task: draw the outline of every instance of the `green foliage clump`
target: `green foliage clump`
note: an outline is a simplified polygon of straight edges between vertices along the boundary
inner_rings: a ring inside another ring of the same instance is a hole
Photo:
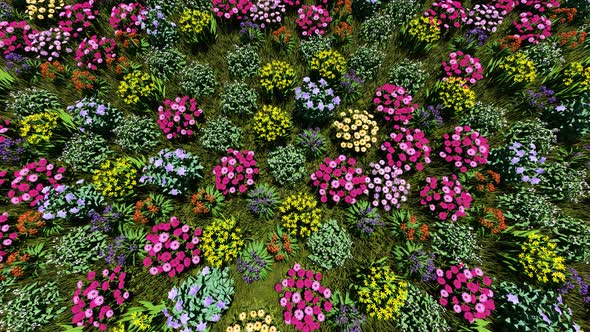
[[[236,126],[226,117],[219,117],[219,118],[211,120],[207,123],[207,126],[202,129],[202,133],[201,142],[204,148],[214,151],[221,152],[226,152],[228,148],[237,148],[242,137],[242,130],[240,127]]]
[[[220,104],[222,112],[229,114],[247,115],[252,113],[257,107],[257,92],[253,89],[249,88],[247,84],[240,82],[235,83],[231,83],[225,86],[225,91],[221,96],[221,100]]]
[[[415,17],[418,12],[420,11],[421,5],[417,0],[392,0],[391,2],[387,3],[383,10],[384,14],[390,17],[391,22],[394,26],[399,27],[405,24]]]
[[[352,257],[351,249],[353,244],[351,239],[347,232],[337,224],[339,223],[335,220],[327,220],[321,224],[318,231],[313,233],[307,240],[306,244],[311,253],[308,257],[311,261],[325,269],[330,269],[337,266],[342,266],[346,260]]]
[[[181,195],[188,193],[194,181],[201,179],[203,167],[200,162],[199,157],[181,149],[177,149],[173,151],[168,149],[162,149],[157,155],[150,158],[147,165],[143,167],[143,175],[139,181],[141,183],[152,184],[161,188],[166,193],[174,196]]]
[[[326,152],[327,148],[327,140],[320,132],[319,127],[314,129],[305,129],[298,135],[296,140],[296,144],[303,149],[308,156],[315,159],[320,157]]]
[[[233,51],[229,52],[226,58],[229,73],[234,79],[242,80],[257,75],[261,65],[260,58],[255,47],[247,45],[238,47]]]
[[[316,36],[312,36],[306,40],[301,41],[300,46],[300,50],[303,56],[304,60],[308,63],[312,60],[314,56],[322,51],[329,50],[332,48],[333,42],[333,38],[329,37]]]
[[[108,147],[107,141],[101,136],[91,133],[77,133],[67,141],[61,156],[59,160],[65,163],[74,171],[90,172],[96,168],[107,159],[109,154],[113,152]]]
[[[469,126],[473,129],[479,132],[482,136],[487,137],[501,131],[501,130],[507,126],[507,121],[505,117],[507,112],[504,108],[496,106],[492,104],[484,103],[478,101],[473,108],[467,109],[460,119],[461,123]]]
[[[54,265],[59,274],[64,274],[69,275],[75,273],[84,273],[90,271],[92,264],[100,259],[99,253],[106,247],[106,237],[103,233],[98,231],[94,232],[90,231],[90,225],[87,225],[75,228],[63,236],[58,239],[55,248],[55,252],[48,254],[48,263]]]
[[[523,52],[529,59],[533,61],[536,69],[539,73],[546,74],[551,72],[555,68],[564,64],[565,60],[562,50],[557,43],[553,42],[549,42],[545,43],[540,43],[536,45],[532,45],[526,48]]]
[[[354,226],[353,230],[360,235],[371,235],[378,230],[386,226],[378,210],[366,201],[361,201],[349,207],[346,214],[346,222]]]
[[[368,44],[379,44],[384,45],[390,38],[394,32],[395,26],[390,16],[381,14],[372,17],[366,20],[361,24],[359,33],[361,40]]]
[[[436,229],[432,234],[432,251],[436,256],[444,259],[450,263],[454,264],[462,262],[468,264],[472,264],[482,262],[479,254],[480,248],[476,234],[471,226],[461,223],[454,222],[446,224]]]
[[[176,49],[152,49],[144,55],[144,60],[148,67],[148,70],[155,76],[167,79],[174,76],[186,66],[185,55]]]
[[[586,264],[590,263],[590,227],[583,220],[564,215],[561,215],[552,230],[552,234],[557,244],[555,251],[560,255],[564,257],[568,262],[582,262]]]
[[[214,93],[216,85],[217,85],[216,78],[214,71],[210,65],[193,62],[183,69],[180,75],[179,84],[191,97],[197,98],[210,96]]]
[[[131,115],[122,119],[117,127],[112,131],[115,135],[115,143],[125,150],[128,151],[140,154],[147,152],[155,147],[158,143],[158,138],[160,133],[154,120],[149,118],[136,115]]]
[[[23,118],[30,115],[42,113],[48,110],[52,110],[61,109],[61,105],[57,96],[53,93],[46,90],[35,88],[31,88],[23,90],[10,92],[9,99],[6,105],[6,112],[19,116]]]
[[[567,141],[574,141],[590,132],[590,93],[586,93],[576,98],[561,100],[559,105],[554,107],[552,106],[545,108],[543,118],[550,124],[559,129],[560,139]]]
[[[506,193],[498,196],[498,203],[507,219],[515,223],[518,228],[523,229],[542,228],[555,226],[556,220],[556,207],[548,201],[546,197],[536,194],[534,190],[523,190],[513,193]]]
[[[589,187],[586,181],[586,171],[574,169],[569,164],[556,162],[545,165],[543,173],[539,176],[541,180],[539,185],[540,189],[540,192],[550,199],[558,201],[567,201],[576,203],[588,196],[588,191]]]
[[[428,332],[435,331],[437,332],[450,331],[451,329],[444,316],[445,309],[431,296],[409,282],[408,287],[408,297],[401,311],[399,317],[396,321],[396,326],[399,331],[404,332]]]
[[[389,82],[394,85],[404,87],[409,94],[414,94],[418,92],[423,88],[428,75],[428,73],[422,68],[422,62],[409,60],[410,59],[404,59],[389,70]]]
[[[354,70],[356,75],[357,75],[365,81],[369,81],[374,80],[380,68],[385,57],[385,53],[379,50],[373,46],[362,46],[357,49],[352,55],[348,63],[350,68]]]
[[[534,144],[538,153],[542,155],[551,150],[557,139],[554,131],[546,128],[546,123],[545,123],[537,119],[532,120],[526,120],[514,122],[507,132],[506,137],[506,142],[519,142],[524,146],[529,146],[530,144]]]
[[[305,160],[306,160],[304,152],[299,148],[292,145],[289,145],[284,147],[280,147],[269,153],[268,161],[270,172],[276,181],[281,185],[293,185],[303,180],[307,174],[305,170]]]

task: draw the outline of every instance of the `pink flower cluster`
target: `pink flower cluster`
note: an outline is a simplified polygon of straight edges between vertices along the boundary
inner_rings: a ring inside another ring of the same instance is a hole
[[[441,28],[449,29],[452,26],[458,29],[461,25],[461,23],[466,17],[466,13],[460,1],[448,0],[436,0],[432,5],[424,14],[425,16],[437,19]]]
[[[495,32],[497,28],[503,21],[504,17],[506,14],[506,10],[497,8],[491,5],[481,4],[476,4],[468,13],[466,18],[462,21],[467,25],[474,26],[472,27],[478,28],[489,34]]]
[[[129,299],[130,294],[125,288],[125,284],[126,272],[122,272],[120,266],[116,266],[112,272],[108,269],[103,270],[100,276],[94,271],[87,272],[87,282],[91,282],[86,288],[84,280],[79,280],[72,301],[74,305],[71,309],[73,316],[72,323],[79,327],[87,327],[92,326],[103,331],[107,331],[107,326],[106,321],[114,316],[114,307],[123,305],[124,302]]]
[[[528,12],[524,12],[519,15],[518,21],[512,21],[518,33],[514,35],[522,41],[528,42],[532,44],[538,44],[551,36],[551,22],[549,18]]]
[[[94,0],[88,1],[71,5],[66,5],[63,10],[59,14],[60,20],[58,23],[59,28],[63,31],[71,34],[73,38],[76,38],[82,34],[84,30],[92,25],[91,21],[96,19],[99,14],[99,10],[93,8]]]
[[[419,171],[424,170],[424,163],[431,163],[430,155],[431,149],[428,145],[429,141],[420,129],[407,128],[394,125],[394,132],[390,133],[391,142],[386,140],[381,146],[381,150],[386,152],[386,158],[389,166],[395,166],[407,172],[414,168]]]
[[[183,97],[176,97],[174,100],[168,99],[164,101],[164,105],[159,106],[158,111],[158,118],[157,123],[166,136],[169,141],[180,136],[192,136],[197,128],[197,118],[201,116],[204,111],[198,107],[195,99],[188,96]]]
[[[301,2],[300,0],[283,0],[283,3],[288,6],[291,7],[299,6]]]
[[[149,243],[145,245],[144,250],[148,253],[149,257],[145,257],[143,261],[144,267],[150,267],[149,271],[151,275],[156,275],[162,273],[167,273],[169,277],[173,277],[187,269],[192,265],[199,265],[201,250],[196,247],[199,242],[202,231],[200,228],[192,229],[189,225],[181,224],[177,217],[173,216],[168,223],[160,223],[152,227],[152,232],[145,237]]]
[[[296,263],[287,273],[288,277],[284,279],[279,283],[275,285],[275,291],[280,293],[281,297],[279,303],[284,308],[283,315],[284,321],[286,325],[293,325],[297,331],[314,331],[320,329],[320,324],[326,320],[326,313],[331,311],[333,306],[330,300],[332,293],[330,289],[321,285],[322,275],[321,273],[303,269],[300,264]]]
[[[475,58],[468,54],[465,54],[461,51],[457,51],[449,53],[449,61],[443,61],[442,64],[444,70],[447,77],[457,77],[465,79],[468,83],[473,84],[482,79],[483,79],[483,68],[480,62],[479,58]]]
[[[4,258],[8,253],[4,250],[8,247],[12,246],[14,241],[18,238],[18,233],[14,231],[11,231],[11,226],[7,223],[9,216],[8,212],[3,212],[0,216],[0,263],[4,262]]]
[[[245,193],[247,189],[255,184],[254,176],[259,173],[259,168],[255,167],[257,162],[254,158],[254,151],[250,151],[246,150],[240,151],[229,148],[228,151],[228,156],[221,157],[221,164],[216,166],[213,171],[215,178],[215,184],[217,189],[221,191],[224,195],[236,193],[236,192]]]
[[[272,24],[282,22],[282,16],[286,11],[285,6],[282,0],[258,0],[249,8],[250,14],[250,18],[253,23],[259,24],[261,29],[265,28]]]
[[[326,158],[319,168],[310,177],[315,187],[319,187],[320,201],[326,203],[330,197],[333,202],[338,203],[343,199],[348,204],[355,204],[359,196],[368,194],[368,190],[367,183],[369,180],[360,167],[354,167],[357,161],[353,158],[348,158],[344,155],[340,155],[335,159]]]
[[[126,33],[128,34],[137,33],[142,23],[145,19],[145,15],[143,14],[145,7],[137,2],[128,4],[122,3],[116,6],[112,7],[111,14],[109,22],[112,28],[115,29],[115,33]]]
[[[488,141],[485,137],[481,136],[479,132],[473,130],[468,126],[456,126],[452,135],[444,134],[444,150],[439,153],[440,157],[445,159],[448,162],[454,162],[455,167],[459,168],[460,172],[467,173],[467,166],[474,168],[480,165],[486,164],[489,151]]]
[[[18,204],[22,202],[30,202],[30,206],[35,206],[39,200],[45,199],[42,191],[44,187],[50,185],[54,188],[59,187],[59,182],[62,178],[66,168],[60,167],[54,172],[55,166],[43,158],[38,161],[29,163],[19,170],[14,172],[14,179],[11,183],[11,189],[8,193],[8,198],[10,198],[12,204]]]
[[[407,93],[405,88],[391,84],[385,84],[385,85],[378,87],[373,102],[377,106],[376,110],[379,112],[385,113],[385,119],[388,121],[392,121],[399,122],[406,125],[412,118],[412,114],[418,107],[418,103],[412,103],[412,96]]]
[[[560,7],[560,2],[557,0],[519,0],[520,4],[524,6],[528,9],[534,9],[539,12],[542,13],[547,12],[553,9]]]
[[[462,185],[457,179],[456,175],[452,173],[451,177],[443,176],[440,181],[435,177],[427,177],[426,180],[427,183],[420,192],[420,205],[428,205],[429,209],[440,219],[444,221],[450,216],[452,221],[457,221],[459,217],[463,217],[466,215],[465,211],[468,210],[473,199],[470,193],[464,191]]]
[[[212,9],[216,17],[221,17],[225,19],[229,20],[233,17],[238,20],[242,20],[246,16],[249,14],[250,8],[254,4],[249,0],[212,0]]]
[[[4,136],[9,130],[8,126],[10,125],[10,119],[3,119],[2,115],[1,117],[0,115],[0,143],[5,142],[3,141],[7,138]]]
[[[478,267],[471,269],[466,268],[461,264],[452,266],[444,272],[441,268],[436,270],[437,282],[441,286],[439,302],[444,307],[452,306],[453,311],[458,314],[463,313],[463,317],[472,324],[475,319],[485,319],[491,315],[491,311],[495,310],[495,304],[493,299],[494,293],[490,288],[492,281],[490,277],[485,275],[482,270]]]
[[[302,36],[306,37],[310,37],[316,35],[321,36],[325,34],[328,26],[332,19],[330,16],[329,11],[320,5],[317,6],[313,5],[304,5],[298,9],[298,18],[296,19],[296,23],[302,31]]]
[[[515,0],[495,0],[491,2],[493,6],[499,10],[505,11],[507,13],[511,12],[515,7],[516,5],[517,4]]]
[[[384,160],[380,160],[379,162],[369,164],[372,168],[370,179],[368,185],[371,202],[374,207],[378,207],[380,206],[386,211],[390,211],[392,208],[399,209],[402,202],[406,202],[410,187],[410,183],[399,177],[404,173],[401,169],[394,166],[388,166]]]
[[[61,52],[71,53],[74,51],[68,45],[70,38],[70,32],[64,32],[58,28],[54,27],[44,31],[34,31],[28,35],[29,43],[25,47],[25,51],[28,52],[35,53],[37,58],[44,59],[48,61],[53,61],[61,56]]]
[[[92,70],[97,70],[99,66],[107,65],[107,59],[115,59],[117,55],[115,54],[114,50],[116,46],[115,39],[103,37],[99,39],[96,35],[89,38],[85,38],[80,44],[76,52],[76,56],[75,58],[79,67]]]
[[[0,48],[3,52],[3,54],[7,54],[22,49],[29,44],[29,40],[28,35],[31,28],[26,21],[15,21],[11,22],[5,21],[0,21]]]

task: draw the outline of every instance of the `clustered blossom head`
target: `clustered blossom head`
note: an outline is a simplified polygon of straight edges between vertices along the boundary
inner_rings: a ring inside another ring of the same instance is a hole
[[[463,7],[460,1],[450,0],[436,0],[432,5],[423,15],[432,19],[436,18],[438,22],[436,22],[438,25],[448,29],[452,27],[457,28],[461,28],[461,23],[466,17],[465,9]]]
[[[149,267],[149,271],[151,275],[166,273],[169,277],[173,277],[194,266],[198,265],[201,259],[200,255],[201,251],[197,246],[199,243],[202,230],[199,228],[194,229],[188,225],[180,223],[177,217],[173,216],[169,222],[157,224],[152,227],[152,232],[146,236],[147,243],[144,248],[148,255],[143,261],[144,267]]]
[[[483,78],[483,68],[478,58],[473,57],[469,54],[465,54],[461,51],[449,53],[449,61],[443,61],[442,65],[447,77],[458,77],[463,79],[470,84],[474,84]]]
[[[28,52],[36,54],[36,59],[44,59],[47,61],[52,61],[59,58],[62,54],[62,52],[68,53],[72,53],[73,49],[68,46],[70,38],[70,32],[64,32],[58,28],[54,27],[40,32],[36,30],[28,34],[28,42],[24,49]]]
[[[14,244],[14,241],[18,238],[18,234],[16,231],[12,230],[10,225],[8,224],[8,220],[9,216],[8,212],[3,212],[0,216],[0,263],[4,262],[4,258],[9,253],[5,250]]]
[[[343,149],[350,149],[358,153],[366,153],[377,141],[377,136],[379,128],[373,115],[365,111],[349,109],[350,110],[340,112],[341,121],[335,121],[333,125],[336,129],[336,136],[340,141],[340,147]]]
[[[473,199],[470,193],[466,192],[454,173],[449,177],[444,175],[440,180],[435,177],[427,177],[426,180],[427,183],[420,192],[420,204],[429,208],[431,212],[443,221],[449,218],[453,221],[457,221],[459,217],[467,216],[465,212],[471,207],[471,203]]]
[[[261,29],[263,29],[270,25],[282,22],[282,16],[286,11],[285,6],[282,0],[257,0],[249,9],[251,21],[255,23],[259,23]]]
[[[402,124],[407,124],[412,118],[412,114],[418,107],[418,103],[412,103],[412,96],[408,93],[404,87],[398,86],[391,84],[385,84],[385,85],[378,87],[372,102],[377,105],[376,110],[385,114],[385,120],[390,121],[398,122]]]
[[[189,192],[195,180],[202,178],[202,171],[203,167],[200,162],[199,157],[181,149],[172,150],[168,149],[161,149],[157,156],[151,157],[143,168],[143,175],[139,180],[140,183],[153,184],[163,189],[165,193],[175,196]]]
[[[234,150],[231,148],[228,149],[228,155],[221,158],[221,164],[216,166],[213,171],[215,178],[216,189],[222,191],[223,195],[238,193],[245,193],[248,189],[248,187],[255,185],[254,176],[259,173],[259,168],[255,166],[257,163],[254,157],[254,151],[242,150],[244,151]]]
[[[520,177],[521,181],[535,185],[540,183],[541,179],[537,176],[543,173],[544,169],[538,165],[543,163],[547,160],[544,156],[539,158],[536,146],[532,143],[526,148],[519,142],[514,142],[508,147],[510,160],[509,172],[502,172],[506,178],[515,177]]]
[[[515,2],[520,3],[520,5],[533,9],[541,13],[543,13],[547,11],[551,11],[553,9],[560,7],[560,2],[557,0],[515,0]]]
[[[104,67],[108,62],[117,57],[116,53],[114,52],[116,45],[115,40],[112,38],[101,37],[100,39],[95,35],[89,38],[85,38],[80,44],[76,52],[75,58],[78,66],[85,69],[96,70],[100,67]]]
[[[158,119],[157,123],[166,136],[167,140],[171,140],[183,136],[192,136],[198,125],[197,121],[204,111],[198,107],[195,99],[188,96],[183,97],[177,97],[173,100],[167,98],[164,102],[164,105],[158,106]]]
[[[107,103],[105,103],[101,100],[94,97],[87,97],[75,102],[75,104],[71,105],[66,108],[68,112],[72,115],[74,122],[78,125],[81,132],[93,132],[101,134],[105,134],[108,133],[118,125],[122,118],[122,113],[118,110]]]
[[[468,12],[467,16],[463,19],[463,23],[472,27],[479,29],[487,35],[488,35],[496,31],[498,26],[503,22],[504,17],[506,14],[506,10],[498,9],[491,5],[483,4],[475,4],[473,8]]]
[[[44,196],[42,191],[44,187],[49,185],[55,188],[59,186],[59,182],[62,178],[66,168],[60,167],[55,170],[55,165],[48,162],[44,157],[38,161],[29,163],[19,170],[14,172],[14,179],[11,183],[11,188],[8,193],[8,198],[10,198],[12,204],[18,204],[22,202],[30,202],[30,206],[35,206],[39,200],[43,200]]]
[[[116,308],[123,305],[124,302],[129,299],[130,294],[125,287],[126,272],[122,272],[120,266],[117,266],[111,271],[105,268],[99,276],[95,271],[88,272],[87,281],[79,280],[72,301],[74,305],[71,309],[73,314],[72,323],[79,327],[94,327],[106,332],[108,327],[106,322],[114,316]],[[85,287],[85,282],[89,282],[89,285]]]
[[[69,32],[73,38],[76,38],[83,33],[84,30],[92,25],[92,21],[99,15],[99,10],[93,8],[94,0],[77,3],[71,5],[66,5],[63,10],[59,14],[59,20],[58,25],[61,30],[65,32]]]
[[[304,77],[302,86],[295,88],[295,96],[296,104],[302,118],[311,122],[320,122],[325,121],[331,118],[333,114],[333,110],[340,104],[341,100],[339,96],[335,95],[334,91],[330,86],[327,81],[322,78],[317,83],[313,81],[308,77]]]
[[[287,278],[283,279],[280,283],[275,285],[275,291],[281,294],[279,302],[284,309],[283,314],[284,321],[286,325],[292,325],[298,331],[312,331],[319,330],[322,322],[326,320],[326,314],[332,310],[332,304],[330,300],[333,291],[321,285],[322,275],[321,273],[303,269],[300,264],[296,263],[287,273]]]
[[[381,146],[381,150],[386,152],[386,158],[389,166],[395,166],[407,172],[414,168],[419,171],[424,170],[424,163],[428,164],[431,162],[430,155],[431,149],[428,145],[429,141],[420,129],[406,128],[395,124],[394,131],[390,135],[391,141],[384,142]]]
[[[320,5],[304,5],[298,9],[298,18],[296,19],[296,23],[302,31],[301,33],[303,37],[319,36],[323,36],[326,32],[329,24],[332,20],[328,10],[324,8]]]
[[[367,182],[367,176],[363,174],[361,167],[354,167],[356,164],[356,159],[341,155],[334,159],[326,158],[319,168],[310,176],[314,186],[319,188],[320,200],[325,203],[329,198],[335,203],[339,203],[342,199],[349,204],[355,204],[360,196],[368,193]]]
[[[242,20],[249,12],[253,4],[250,0],[212,0],[212,10],[216,17],[223,18],[229,21],[233,17],[238,20]]]
[[[15,21],[11,22],[5,21],[0,21],[0,45],[2,45],[2,49],[5,56],[10,53],[13,53],[25,48],[25,46],[30,43],[28,35],[31,30],[31,28],[26,21]]]
[[[441,288],[439,302],[444,307],[452,306],[453,311],[458,314],[463,313],[463,317],[472,324],[475,319],[485,319],[490,316],[492,311],[495,310],[495,304],[493,299],[494,293],[490,288],[492,281],[490,277],[484,274],[481,268],[477,267],[472,269],[464,268],[463,264],[451,266],[448,270],[436,269],[437,281]]]
[[[518,34],[513,35],[522,41],[525,41],[532,44],[538,44],[551,36],[551,21],[549,18],[529,12],[524,12],[519,15],[519,20],[513,22]]]
[[[145,20],[145,15],[141,13],[146,9],[143,5],[137,2],[134,3],[122,3],[116,6],[112,7],[111,14],[109,22],[111,26],[115,31],[115,33],[133,34],[137,34],[143,20]]]
[[[443,135],[444,141],[444,147],[443,151],[440,151],[439,156],[449,163],[454,162],[454,165],[463,173],[467,172],[467,167],[474,168],[486,164],[489,150],[488,140],[482,136],[477,131],[473,130],[468,126],[456,126],[453,134],[449,135],[448,133]]]
[[[388,166],[384,160],[380,160],[379,162],[370,164],[372,169],[369,178],[370,182],[368,182],[369,196],[374,207],[382,207],[385,211],[389,211],[393,208],[400,209],[401,203],[407,201],[407,196],[409,193],[410,183],[399,177],[404,173],[401,169],[394,166]]]

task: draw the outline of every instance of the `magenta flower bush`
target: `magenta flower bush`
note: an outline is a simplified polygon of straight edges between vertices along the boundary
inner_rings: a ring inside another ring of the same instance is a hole
[[[309,176],[313,182],[313,186],[318,187],[321,202],[328,202],[328,200],[337,203],[343,200],[348,204],[355,204],[359,196],[368,194],[368,189],[367,184],[368,178],[363,173],[361,167],[355,167],[356,163],[356,159],[341,155],[334,159],[326,158],[316,171]]]
[[[473,168],[486,164],[488,160],[489,150],[488,140],[482,136],[477,131],[473,130],[468,126],[456,126],[452,134],[444,134],[444,150],[439,152],[439,156],[449,163],[454,163],[454,166],[458,168],[463,173],[467,172],[468,167]]]
[[[141,4],[137,2],[135,3],[120,3],[119,5],[112,7],[109,23],[114,30],[116,34],[120,33],[133,34],[137,33],[141,26],[142,21],[144,21],[146,17],[143,13],[146,8]]]
[[[448,0],[436,0],[432,5],[424,14],[425,16],[437,19],[440,28],[448,29],[452,27],[456,28],[460,28],[462,22],[466,17],[466,13],[460,1]]]
[[[283,3],[288,6],[291,7],[295,7],[300,5],[301,3],[301,1],[299,0],[283,0]]]
[[[391,84],[385,84],[385,85],[378,87],[372,102],[377,106],[376,108],[377,112],[381,112],[385,114],[384,118],[388,121],[394,121],[403,124],[407,124],[412,118],[412,114],[418,107],[418,103],[412,103],[412,96],[408,94],[405,88]]]
[[[29,206],[35,206],[39,200],[44,199],[43,187],[50,186],[56,189],[59,185],[59,181],[63,178],[63,174],[66,168],[60,167],[55,170],[55,165],[48,162],[44,157],[38,161],[29,163],[19,170],[14,172],[14,178],[11,183],[11,188],[8,193],[8,198],[10,198],[12,204],[18,204],[22,202],[30,202]]]
[[[492,5],[482,4],[475,4],[473,8],[469,10],[468,15],[464,18],[463,23],[474,28],[480,29],[488,35],[496,31],[498,26],[502,23],[505,16],[507,12],[505,9],[501,9],[497,8]]]
[[[304,5],[297,11],[298,15],[296,22],[300,30],[303,37],[309,37],[317,35],[322,36],[326,33],[329,24],[332,20],[328,10],[320,5]]]
[[[101,37],[100,39],[95,35],[89,38],[85,38],[78,47],[75,58],[78,66],[85,69],[96,70],[100,67],[106,66],[108,59],[115,59],[117,56],[115,52],[116,44],[114,39],[112,38]]]
[[[394,132],[390,133],[390,137],[392,141],[386,141],[381,146],[381,150],[386,152],[387,165],[391,166],[395,166],[407,172],[414,168],[419,171],[424,170],[424,164],[431,163],[430,155],[431,149],[428,145],[429,141],[420,129],[407,128],[394,125]]]
[[[180,137],[189,137],[193,135],[196,130],[198,125],[197,120],[203,114],[203,110],[197,107],[196,99],[185,96],[183,97],[177,97],[173,100],[167,98],[164,102],[164,105],[159,106],[158,111],[158,118],[157,122],[160,128],[163,132],[168,140],[171,140]]]
[[[544,13],[553,9],[560,7],[560,2],[557,0],[550,0],[546,1],[542,0],[518,0],[517,2],[522,6],[525,8],[529,9],[533,9],[538,12],[540,13]]]
[[[31,31],[31,28],[26,21],[15,21],[11,22],[5,21],[0,21],[0,36],[1,48],[4,55],[24,49],[26,45],[30,43],[28,36]]]
[[[447,77],[456,77],[464,79],[467,83],[474,84],[483,78],[483,68],[480,62],[479,58],[475,58],[468,54],[464,54],[462,51],[450,52],[448,62],[443,60],[442,65]]]
[[[13,246],[14,242],[18,239],[18,233],[12,229],[10,225],[8,224],[9,214],[8,212],[3,212],[0,216],[0,263],[4,263],[4,258],[8,255],[7,248]]]
[[[379,162],[370,164],[372,169],[367,186],[369,190],[369,195],[371,203],[374,207],[380,207],[387,211],[391,211],[392,208],[399,209],[402,202],[406,202],[410,187],[410,183],[399,177],[404,173],[401,169],[394,166],[388,166],[384,160],[380,160]]]
[[[519,15],[518,21],[512,21],[518,33],[514,35],[521,40],[533,44],[538,44],[551,36],[551,21],[546,17],[531,13],[532,12],[524,12]]]
[[[79,327],[95,327],[102,331],[107,331],[107,321],[114,316],[116,310],[122,306],[125,301],[129,299],[130,294],[125,287],[126,272],[122,272],[120,266],[117,266],[111,271],[105,268],[99,276],[95,271],[88,272],[86,281],[79,279],[72,301],[74,305],[71,310],[74,315],[72,319],[73,324]]]
[[[513,0],[496,0],[492,2],[494,7],[498,9],[498,10],[502,10],[506,12],[507,13],[511,12],[515,7],[517,5],[517,1]]]
[[[485,319],[490,316],[492,311],[495,310],[495,304],[493,299],[494,293],[490,288],[492,281],[490,277],[485,275],[482,270],[478,267],[472,269],[466,268],[461,264],[451,266],[448,270],[444,271],[440,268],[436,270],[437,281],[440,286],[440,294],[439,303],[445,307],[451,307],[456,314],[462,314],[463,318],[472,323],[477,319]]]
[[[234,16],[236,20],[242,20],[244,17],[249,15],[250,9],[253,5],[252,1],[246,0],[212,0],[212,10],[216,17],[223,18],[230,21]]]
[[[201,259],[200,255],[201,251],[197,246],[199,243],[202,232],[201,228],[193,228],[185,224],[181,224],[177,217],[173,216],[168,223],[160,223],[152,227],[152,232],[146,236],[147,243],[144,248],[148,256],[144,258],[143,263],[144,267],[149,267],[149,271],[151,275],[155,275],[163,273],[167,273],[169,277],[173,277],[194,266],[198,265]]]
[[[62,31],[70,33],[73,38],[77,38],[82,35],[85,29],[91,26],[93,22],[99,14],[99,9],[94,9],[93,5],[94,1],[85,1],[87,2],[78,3],[71,5],[66,5],[63,10],[59,14],[59,19],[58,26]]]
[[[454,173],[449,177],[444,175],[440,180],[432,176],[426,178],[426,184],[420,192],[420,204],[428,207],[433,214],[441,220],[446,220],[450,217],[451,221],[457,221],[459,217],[463,217],[467,214],[464,212],[471,207],[471,203],[473,199],[470,193],[466,192]]]
[[[326,314],[331,311],[333,306],[330,300],[332,294],[332,290],[321,285],[322,275],[321,273],[303,269],[300,264],[296,263],[287,273],[287,278],[285,278],[279,283],[275,285],[275,291],[280,294],[280,298],[279,302],[283,310],[283,318],[286,325],[291,325],[298,331],[312,331],[319,330],[322,322],[326,321]]]
[[[221,163],[214,168],[213,173],[215,176],[215,181],[216,189],[222,191],[223,195],[238,193],[245,193],[249,188],[255,184],[254,176],[259,173],[259,168],[255,167],[257,163],[254,157],[254,151],[242,150],[244,151],[234,150],[230,148],[228,150],[228,156],[221,157]]]
[[[286,11],[285,6],[282,0],[257,0],[249,9],[250,14],[250,18],[252,22],[259,25],[261,29],[265,28],[276,23],[282,23],[282,16]]]
[[[42,31],[34,31],[28,34],[28,42],[25,47],[25,51],[34,54],[37,59],[42,59],[48,61],[52,61],[61,57],[65,53],[72,53],[73,49],[69,47],[70,33],[64,32],[60,29],[55,27]]]

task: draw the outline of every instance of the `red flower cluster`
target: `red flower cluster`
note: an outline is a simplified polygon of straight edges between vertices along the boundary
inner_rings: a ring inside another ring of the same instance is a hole
[[[97,15],[99,15],[99,10],[93,8],[93,1],[87,1],[82,3],[78,3],[71,5],[66,5],[63,10],[59,13],[60,21],[57,23],[60,29],[65,32],[69,32],[73,38],[77,38],[84,30],[92,25],[91,21],[96,19]]]
[[[528,12],[524,12],[519,15],[518,21],[512,21],[518,33],[518,34],[513,35],[522,41],[526,41],[532,44],[538,44],[551,36],[551,22],[549,18]]]
[[[462,23],[467,17],[465,10],[462,5],[460,1],[448,0],[436,0],[432,5],[424,14],[425,16],[437,19],[441,28],[449,29],[451,26],[455,28],[460,28]]]
[[[117,55],[113,52],[116,46],[115,39],[103,37],[99,39],[96,35],[89,38],[85,38],[80,44],[76,52],[75,58],[77,62],[78,67],[85,68],[83,69],[97,70],[99,66],[103,67],[110,61],[113,61],[108,59],[115,59]]]
[[[146,18],[142,13],[146,9],[143,5],[137,2],[128,4],[122,3],[116,6],[112,7],[109,23],[114,30],[116,34],[118,33],[133,34],[137,33],[142,21]]]
[[[47,161],[44,157],[38,161],[29,163],[19,170],[14,172],[14,179],[11,183],[11,189],[8,193],[8,198],[10,198],[12,204],[18,204],[22,202],[30,202],[30,206],[35,206],[39,200],[44,199],[44,194],[42,191],[46,186],[51,185],[54,189],[59,185],[59,181],[63,178],[63,174],[66,168],[60,167],[54,171],[55,166]]]
[[[449,53],[450,61],[443,61],[442,65],[447,77],[458,77],[464,79],[470,84],[474,84],[483,78],[483,68],[478,58],[473,57],[469,54],[465,54],[461,51]]]
[[[298,18],[296,19],[296,23],[302,31],[302,36],[306,37],[310,37],[316,35],[321,36],[325,34],[327,30],[329,24],[332,20],[328,10],[324,8],[320,5],[317,6],[313,5],[304,5],[298,9]]]
[[[9,253],[4,250],[8,247],[12,246],[14,241],[18,238],[18,233],[14,231],[11,231],[11,226],[7,223],[9,215],[8,212],[3,212],[0,216],[0,263],[4,262],[4,257]]]

